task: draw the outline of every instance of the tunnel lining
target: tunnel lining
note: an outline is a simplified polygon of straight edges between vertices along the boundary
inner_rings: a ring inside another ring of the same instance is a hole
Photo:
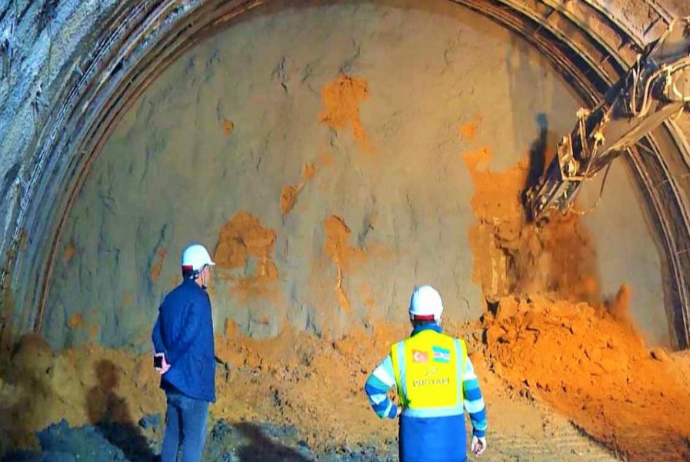
[[[63,103],[45,125],[51,129],[41,133],[35,141],[32,172],[15,221],[13,244],[15,250],[4,267],[2,277],[3,285],[11,282],[20,295],[17,299],[26,309],[37,308],[25,314],[24,328],[41,331],[46,297],[49,290],[57,243],[66,217],[92,162],[118,120],[141,93],[166,67],[201,39],[227,26],[228,22],[266,2],[184,1],[167,0],[120,7],[105,23],[104,30],[116,29],[110,35],[104,34],[96,41],[89,66],[79,79],[73,68],[66,70],[64,90],[58,101]],[[649,23],[641,37],[625,23],[612,21],[606,34],[590,34],[586,29],[580,39],[588,36],[591,40],[584,47],[559,30],[554,20],[548,21],[555,11],[581,29],[573,14],[563,14],[552,6],[555,2],[519,2],[512,0],[453,0],[458,4],[480,12],[519,34],[548,57],[582,97],[591,105],[608,85],[619,77],[631,56],[648,37],[664,29],[671,16],[655,3],[650,3]],[[686,204],[674,188],[673,178],[663,167],[663,152],[659,151],[652,134],[650,145],[662,167],[660,174],[641,156],[634,151],[630,159],[641,182],[647,186],[646,198],[653,196],[654,175],[663,175],[655,181],[669,181],[673,190],[661,198],[646,200],[663,241],[666,256],[670,261],[674,291],[679,297],[670,304],[681,307],[680,325],[675,326],[675,341],[680,348],[688,347],[688,297],[683,278],[684,269],[690,269],[690,255],[678,253],[679,248],[690,248]],[[668,124],[663,128],[676,142],[675,149],[686,159],[684,135]],[[605,13],[597,1],[587,0],[576,3],[599,17]],[[596,56],[609,52],[610,67],[598,66]],[[56,208],[41,202],[54,195],[60,199]],[[100,108],[98,117],[88,117],[87,108]],[[664,198],[674,206],[671,218],[664,204]],[[29,246],[22,248],[23,235],[28,235]],[[622,44],[611,43],[622,35]],[[684,226],[677,226],[679,217]]]

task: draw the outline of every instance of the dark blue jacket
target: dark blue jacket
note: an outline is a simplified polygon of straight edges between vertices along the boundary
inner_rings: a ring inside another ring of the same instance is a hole
[[[152,339],[156,352],[165,353],[166,361],[172,366],[162,377],[161,386],[165,391],[176,390],[189,397],[215,403],[215,358],[212,313],[209,297],[205,290],[192,280],[185,280],[165,297],[159,309],[159,315],[153,330]]]

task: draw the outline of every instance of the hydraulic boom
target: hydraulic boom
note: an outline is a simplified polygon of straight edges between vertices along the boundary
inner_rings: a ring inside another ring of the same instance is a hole
[[[648,45],[630,70],[608,90],[603,99],[593,110],[579,109],[577,116],[577,124],[571,133],[563,137],[558,144],[557,153],[535,185],[528,188],[526,196],[526,207],[532,221],[543,222],[554,209],[566,214],[572,206],[581,185],[609,164],[619,155],[661,124],[666,120],[678,116],[685,109],[690,108],[690,18],[675,20],[658,40]]]

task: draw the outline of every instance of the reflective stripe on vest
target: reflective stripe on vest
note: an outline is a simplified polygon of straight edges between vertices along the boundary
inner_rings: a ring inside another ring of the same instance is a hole
[[[463,402],[462,379],[467,353],[464,341],[430,330],[421,331],[412,337],[392,345],[391,356],[400,403],[403,407],[403,415],[414,417],[440,417],[464,414]]]

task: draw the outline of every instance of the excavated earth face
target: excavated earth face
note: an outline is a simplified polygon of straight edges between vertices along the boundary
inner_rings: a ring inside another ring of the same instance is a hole
[[[690,459],[690,420],[684,417],[690,410],[687,390],[690,385],[690,356],[686,352],[670,355],[662,348],[648,349],[628,308],[635,291],[624,283],[615,296],[603,303],[599,300],[592,245],[578,214],[555,217],[541,229],[525,222],[523,209],[517,200],[490,201],[491,191],[501,191],[509,198],[518,196],[526,170],[521,166],[495,174],[475,171],[480,160],[487,160],[487,152],[466,154],[465,159],[477,184],[473,201],[479,222],[471,231],[474,253],[501,253],[506,269],[504,278],[497,284],[499,294],[483,318],[486,365],[511,388],[539,398],[570,419],[578,427],[626,460],[639,461],[663,460],[682,461]],[[475,263],[475,275],[487,288],[490,269]],[[668,443],[662,447],[655,443],[662,440]]]
[[[543,229],[526,223],[520,199],[536,156],[551,156],[558,135],[570,130],[580,102],[540,55],[506,30],[476,14],[439,1],[420,7],[401,2],[381,4],[330,4],[312,8],[261,9],[191,50],[155,81],[120,122],[93,164],[66,221],[40,335],[3,339],[0,361],[0,451],[39,445],[34,432],[64,418],[74,427],[106,420],[127,424],[164,411],[164,398],[150,364],[150,332],[160,298],[178,282],[179,250],[192,239],[208,245],[217,264],[210,288],[216,333],[218,402],[210,409],[214,419],[295,425],[299,438],[317,451],[365,444],[382,454],[395,449],[396,424],[377,420],[361,392],[367,375],[393,343],[409,333],[405,309],[411,288],[420,283],[433,283],[444,295],[446,330],[468,340],[487,401],[491,424],[489,460],[613,460],[608,451],[636,462],[688,460],[689,421],[659,416],[687,415],[690,357],[658,348],[669,344],[659,252],[624,161],[615,163],[599,206],[590,214],[556,217]],[[584,190],[578,208],[585,211],[598,198],[598,183]],[[604,450],[588,442],[568,422],[604,445]],[[160,432],[145,431],[146,437],[160,444]]]
[[[131,108],[97,157],[64,225],[42,322],[43,332],[52,347],[76,346],[90,341],[113,347],[128,345],[144,352],[150,349],[150,328],[159,300],[179,279],[179,253],[193,239],[206,244],[218,262],[212,293],[216,327],[235,322],[243,333],[259,338],[278,335],[285,322],[300,330],[340,335],[365,322],[406,320],[404,307],[415,284],[431,282],[443,293],[449,319],[474,320],[483,312],[484,298],[537,289],[555,290],[562,295],[612,296],[624,281],[636,288],[631,307],[649,341],[666,346],[669,342],[658,252],[623,162],[616,164],[607,184],[606,196],[596,211],[577,223],[566,221],[541,235],[504,213],[514,210],[527,177],[529,156],[552,153],[557,134],[570,131],[579,102],[539,55],[507,31],[481,16],[439,1],[422,10],[404,2],[396,5],[334,4],[314,8],[261,10],[182,56]],[[535,267],[549,279],[538,287],[521,287],[504,278],[513,267],[522,274]],[[590,236],[610,236],[617,223],[611,218],[627,220],[626,239],[593,240]],[[497,187],[490,172],[506,170],[514,193]],[[544,245],[550,248],[549,260],[532,261]]]

